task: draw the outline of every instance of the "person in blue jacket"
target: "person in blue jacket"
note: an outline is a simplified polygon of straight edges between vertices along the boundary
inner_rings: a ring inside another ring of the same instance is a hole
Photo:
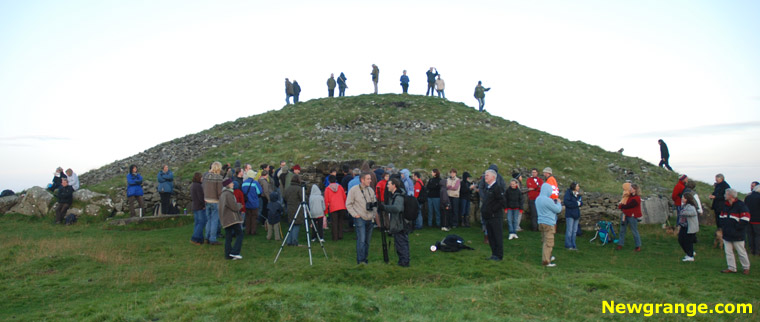
[[[258,181],[254,180],[255,174],[253,170],[248,170],[247,174],[248,178],[243,183],[241,189],[245,197],[245,211],[246,213],[244,225],[245,229],[244,233],[251,235],[255,235],[258,222],[260,204],[261,204],[259,196],[261,196],[262,188]]]
[[[338,85],[339,89],[339,97],[341,97],[345,96],[345,91],[348,87],[346,83],[347,78],[346,77],[342,71],[341,73],[337,80]]]
[[[554,235],[556,231],[556,226],[557,214],[561,212],[562,206],[557,199],[551,199],[551,197],[553,186],[545,182],[541,187],[540,193],[536,200],[536,207],[538,215],[538,219],[539,229],[542,234],[542,264],[546,267],[554,267],[557,265],[553,261],[552,251],[554,244]]]
[[[144,205],[143,194],[144,194],[142,186],[143,180],[142,176],[138,173],[138,169],[136,165],[132,164],[129,168],[129,172],[126,176],[127,182],[127,202],[130,212],[130,217],[136,217],[135,213],[133,201],[137,201],[140,209],[140,216],[142,216],[143,211],[145,207]]]
[[[400,84],[402,88],[403,94],[408,94],[409,81],[409,77],[407,75],[407,70],[403,70],[403,74],[400,78]]]
[[[173,192],[173,178],[174,180],[173,172],[170,170],[168,165],[164,165],[161,172],[160,170],[157,175],[158,187],[158,191],[160,196],[161,204],[161,214],[172,214],[171,196]]]
[[[576,239],[580,215],[580,206],[582,206],[582,199],[580,191],[580,186],[577,182],[573,182],[565,193],[563,202],[565,206],[566,227],[565,240],[565,247],[569,250],[577,250]]]

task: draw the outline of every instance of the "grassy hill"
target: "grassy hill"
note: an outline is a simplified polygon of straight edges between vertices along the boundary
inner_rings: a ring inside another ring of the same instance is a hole
[[[205,152],[196,158],[174,162],[175,174],[188,181],[194,172],[206,170],[211,161],[257,163],[272,163],[287,160],[307,167],[326,160],[341,161],[364,159],[374,160],[379,164],[393,163],[398,167],[430,171],[436,167],[445,173],[452,167],[478,176],[492,163],[498,165],[501,173],[510,174],[514,169],[526,174],[529,169],[551,167],[561,186],[567,187],[571,181],[581,182],[584,190],[618,194],[622,183],[627,179],[642,183],[645,194],[655,193],[668,195],[678,176],[641,159],[628,157],[577,141],[572,141],[521,125],[516,122],[479,112],[463,104],[424,96],[387,94],[317,99],[295,105],[288,105],[279,110],[243,118],[217,125],[196,135],[223,139],[221,144],[203,147]],[[112,170],[112,179],[92,184],[91,189],[106,192],[115,185],[123,186],[123,174]],[[143,153],[146,159],[158,159],[162,146],[173,142],[167,142]],[[700,191],[712,190],[706,185],[702,185]]]

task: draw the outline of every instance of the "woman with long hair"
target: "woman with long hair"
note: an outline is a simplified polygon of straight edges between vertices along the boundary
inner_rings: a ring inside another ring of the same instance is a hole
[[[630,185],[628,196],[625,203],[621,200],[617,207],[622,210],[624,215],[624,218],[621,223],[620,232],[620,236],[617,248],[615,249],[620,250],[624,247],[625,237],[628,228],[632,231],[635,243],[635,247],[634,251],[639,252],[641,251],[641,241],[638,229],[638,220],[642,217],[640,193],[641,193],[639,185],[634,183]]]
[[[428,181],[426,185],[427,192],[428,210],[428,226],[433,227],[433,218],[435,218],[435,222],[437,226],[441,226],[440,194],[441,188],[441,184],[440,171],[437,169],[433,169],[431,173],[432,177]]]
[[[682,201],[683,202],[679,224],[680,228],[678,238],[679,243],[686,255],[681,261],[694,261],[694,244],[696,240],[696,234],[699,230],[698,215],[698,205],[693,191],[689,191],[684,193]]]

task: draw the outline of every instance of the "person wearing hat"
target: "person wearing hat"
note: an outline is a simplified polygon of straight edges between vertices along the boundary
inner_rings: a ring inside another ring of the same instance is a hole
[[[243,259],[240,254],[243,238],[243,234],[241,226],[243,220],[240,211],[242,206],[236,200],[233,190],[234,182],[230,177],[222,182],[222,192],[219,198],[219,208],[221,225],[225,230],[226,234],[225,243],[225,259],[236,260]],[[233,236],[236,239],[234,245],[231,245]]]
[[[292,178],[295,176],[299,176],[299,182],[300,184],[300,179],[301,167],[297,164],[295,165],[294,165],[290,172],[285,173],[281,174],[280,182],[284,185],[283,192],[289,187],[292,182]]]
[[[554,200],[558,200],[559,198],[559,191],[558,184],[554,176],[553,177],[553,172],[551,168],[550,167],[546,167],[543,171],[543,173],[545,177],[545,183],[548,183],[552,188],[551,196],[550,198]]]

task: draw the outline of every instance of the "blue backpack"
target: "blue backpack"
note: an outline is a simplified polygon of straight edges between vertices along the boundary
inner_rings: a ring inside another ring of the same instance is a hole
[[[598,237],[601,242],[603,246],[610,242],[614,243],[618,242],[617,236],[614,230],[614,226],[612,222],[608,221],[599,221],[596,225],[596,233],[594,237],[589,241],[592,242]]]

